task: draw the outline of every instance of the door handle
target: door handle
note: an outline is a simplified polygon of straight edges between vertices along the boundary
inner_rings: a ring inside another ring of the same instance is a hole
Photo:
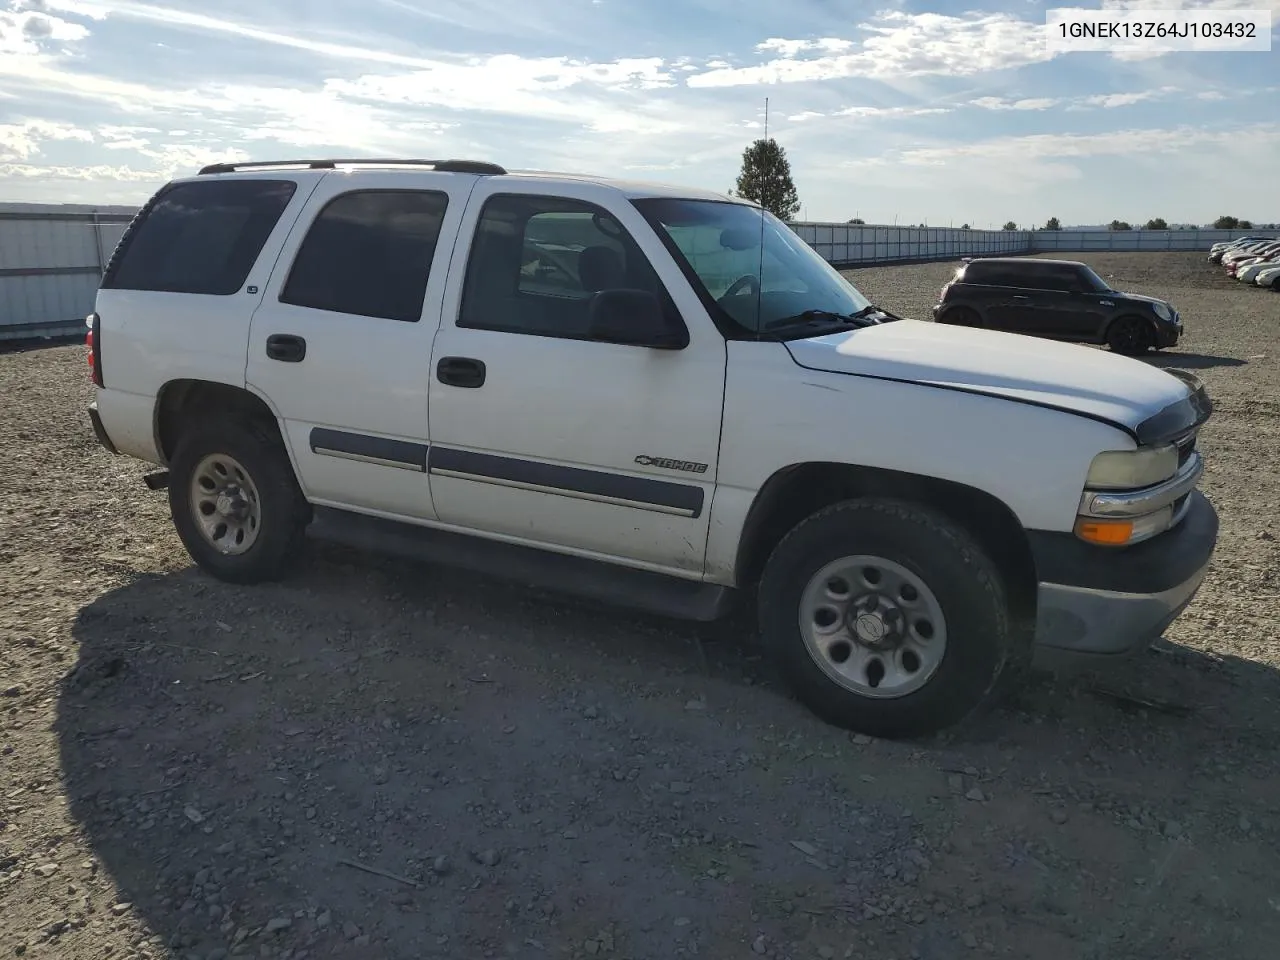
[[[269,335],[266,341],[266,354],[269,358],[284,362],[299,362],[303,360],[306,354],[306,340],[299,336],[282,334]]]
[[[444,357],[437,363],[437,379],[444,384],[466,388],[478,388],[484,384],[486,376],[486,367],[482,361],[463,357]]]

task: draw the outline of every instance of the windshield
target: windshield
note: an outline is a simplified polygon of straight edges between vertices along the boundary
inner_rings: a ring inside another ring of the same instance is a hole
[[[1092,268],[1086,265],[1082,265],[1080,272],[1084,283],[1088,286],[1085,288],[1095,292],[1110,292],[1111,288]]]
[[[669,238],[690,275],[730,318],[746,330],[757,334],[808,311],[849,317],[870,307],[870,302],[826,261],[775,216],[756,207],[730,202],[659,198],[632,201],[654,229]]]

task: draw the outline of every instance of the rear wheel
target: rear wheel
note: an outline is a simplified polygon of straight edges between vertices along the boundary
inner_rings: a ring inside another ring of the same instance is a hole
[[[1139,317],[1122,317],[1113,322],[1107,333],[1107,344],[1113,352],[1129,356],[1137,356],[1147,353],[1155,344],[1154,331],[1151,324]]]
[[[170,464],[169,498],[172,518],[180,539],[196,564],[217,578],[234,583],[254,583],[276,579],[283,574],[300,549],[310,510],[295,479],[286,451],[274,431],[256,424],[229,421],[198,424],[182,436]]]
[[[1003,670],[1023,634],[1012,627],[1003,582],[995,564],[964,530],[927,508],[890,500],[857,500],[837,504],[804,520],[777,545],[764,570],[759,593],[761,635],[799,699],[828,723],[882,737],[910,737],[931,733],[956,723],[992,697]]]

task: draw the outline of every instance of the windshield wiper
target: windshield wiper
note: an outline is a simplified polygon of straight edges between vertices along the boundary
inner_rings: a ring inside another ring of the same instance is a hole
[[[811,309],[792,316],[776,319],[764,325],[762,331],[772,331],[797,326],[808,326],[822,323],[851,324],[858,326],[866,326],[871,324],[858,322],[865,320],[870,314],[884,312],[875,306],[870,304],[852,314],[843,314],[827,310]]]

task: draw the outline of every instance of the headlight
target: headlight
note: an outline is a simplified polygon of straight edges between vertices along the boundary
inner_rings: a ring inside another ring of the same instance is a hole
[[[1176,446],[1170,445],[1154,448],[1141,448],[1130,451],[1105,451],[1097,455],[1092,462],[1086,480],[1086,488],[1098,490],[1130,490],[1155,485],[1172,477],[1178,470],[1178,452]]]
[[[1154,312],[1162,319],[1167,321],[1172,318],[1173,312],[1167,303],[1158,302],[1153,305]]]

